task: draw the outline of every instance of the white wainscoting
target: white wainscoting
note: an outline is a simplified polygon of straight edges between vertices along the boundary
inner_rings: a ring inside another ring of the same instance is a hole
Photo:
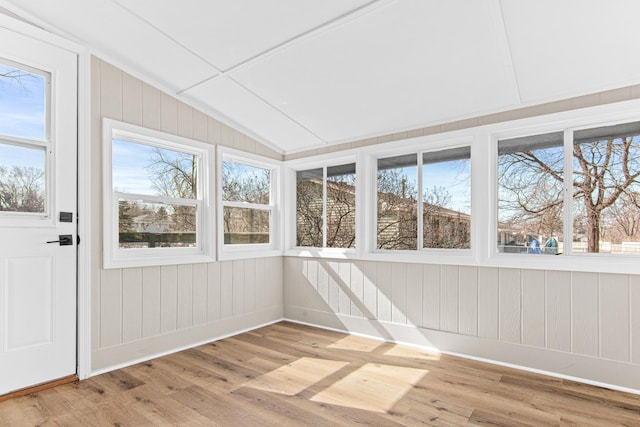
[[[467,266],[333,260],[287,257],[284,264],[285,319],[379,337],[383,339],[437,348],[442,351],[482,358],[628,389],[640,390],[640,275],[573,272]]]
[[[185,265],[102,270],[99,288],[100,302],[98,321],[99,325],[99,340],[92,356],[92,372],[101,372],[216,339],[279,320],[283,317],[282,294],[283,273],[281,257],[272,257]]]

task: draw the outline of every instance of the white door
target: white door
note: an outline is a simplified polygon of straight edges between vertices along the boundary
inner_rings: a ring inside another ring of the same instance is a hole
[[[0,395],[74,374],[76,370],[76,246],[77,58],[77,54],[0,27]],[[69,245],[59,245],[60,236],[69,236]]]

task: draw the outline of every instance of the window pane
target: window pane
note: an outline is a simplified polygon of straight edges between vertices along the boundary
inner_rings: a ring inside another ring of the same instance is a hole
[[[239,163],[223,161],[223,201],[243,202],[268,205],[270,202],[270,170],[251,166]]]
[[[170,197],[174,198],[197,199],[197,166],[198,156],[192,154],[180,152],[119,139],[114,139],[112,145],[112,174],[113,190],[118,192]]]
[[[119,247],[123,249],[142,248],[185,247],[197,247],[196,235],[197,211],[196,206],[189,206],[173,204],[151,203],[140,201],[133,201],[119,200],[118,206],[119,210]]]
[[[223,211],[224,231],[224,244],[242,244],[269,243],[270,217],[270,212],[266,210],[229,207],[224,207]]]
[[[45,213],[45,148],[29,148],[4,144],[0,143],[0,211],[41,213]]]
[[[540,254],[558,254],[562,252],[563,242],[563,165],[564,158],[563,147],[563,132],[498,141],[498,252]]]
[[[323,168],[310,170],[302,171],[297,171],[296,188],[296,246],[313,247],[323,247]]]
[[[326,207],[327,211],[326,215],[327,219],[327,247],[340,248],[355,248],[355,220],[356,216],[355,203],[355,180],[356,176],[355,163],[354,163],[327,168]]]
[[[640,122],[579,131],[575,132],[573,150],[574,154],[573,163],[573,247],[573,252],[608,253],[640,253]]]
[[[471,170],[470,151],[469,147],[427,153],[423,153],[423,248],[470,249],[471,197]]]
[[[46,126],[45,113],[45,104],[46,78],[5,64],[0,64],[0,134],[16,137],[41,141],[45,141],[45,130]]]
[[[410,155],[393,157],[378,160],[377,183],[377,245],[378,249],[417,250],[417,154]]]

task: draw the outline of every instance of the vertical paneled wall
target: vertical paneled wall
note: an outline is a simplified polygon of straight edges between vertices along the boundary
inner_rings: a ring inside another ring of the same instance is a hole
[[[543,350],[535,355],[549,354],[587,357],[594,361],[620,362],[619,366],[635,367],[628,375],[637,375],[640,362],[640,276],[632,275],[427,264],[391,262],[351,261],[287,257],[285,261],[285,318],[380,336],[384,338],[406,340],[407,333],[398,338],[391,332],[402,326],[423,332],[425,339],[413,342],[424,345],[433,330],[448,338],[437,342],[449,347],[441,350],[458,351],[455,341],[460,337],[470,344],[463,351],[472,356],[484,356],[474,353],[474,348],[506,344],[505,348],[521,348],[524,355],[532,349]],[[508,362],[534,367],[526,357]],[[634,385],[640,390],[640,377],[636,377]],[[557,365],[560,374],[564,366]]]
[[[282,258],[276,257],[200,264],[102,270],[102,171],[101,146],[102,118],[105,117],[213,144],[229,146],[244,151],[278,159],[282,156],[241,133],[198,111],[95,57],[92,61],[92,211],[94,216],[92,222],[92,371],[97,371],[164,353],[282,318]]]

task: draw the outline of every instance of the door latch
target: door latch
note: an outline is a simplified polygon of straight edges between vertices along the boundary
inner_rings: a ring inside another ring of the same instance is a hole
[[[73,245],[73,236],[71,235],[59,235],[59,240],[49,241],[45,242],[48,244],[55,243],[59,243],[60,246],[64,246]]]

